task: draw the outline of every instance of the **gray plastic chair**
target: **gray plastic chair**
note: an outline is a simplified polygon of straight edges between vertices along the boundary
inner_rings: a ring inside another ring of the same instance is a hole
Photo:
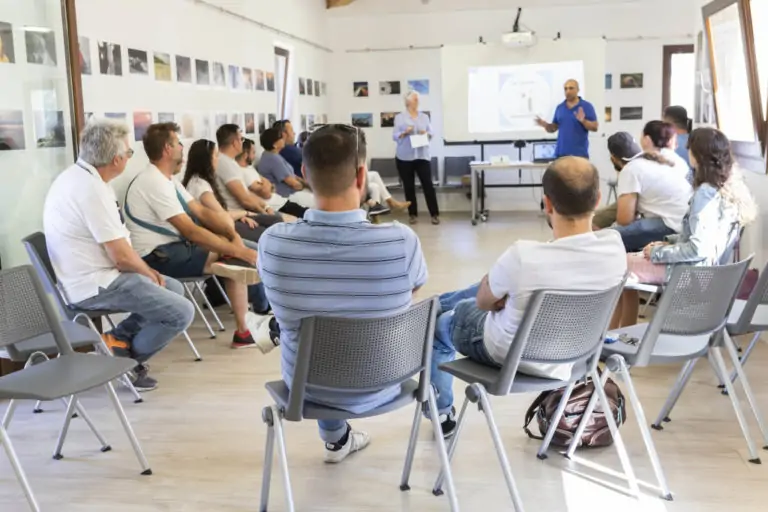
[[[608,400],[598,378],[597,365],[606,330],[624,284],[624,280],[608,290],[593,292],[538,291],[531,298],[502,367],[493,367],[465,358],[440,365],[440,369],[469,384],[465,392],[465,398],[459,414],[456,431],[449,446],[449,460],[454,455],[464,423],[469,402],[478,404],[479,410],[484,413],[514,507],[517,512],[523,512],[523,506],[492,411],[488,395],[499,396],[523,393],[537,393],[566,387],[564,394],[538,452],[538,458],[544,459],[568,400],[577,382],[589,378],[594,379],[596,391],[593,397],[599,396],[602,403],[608,404]],[[559,364],[572,363],[573,367],[570,380],[564,381],[529,376],[518,372],[520,362]],[[606,417],[615,442],[621,462],[631,486],[637,493],[637,482],[614,418],[609,413]],[[433,493],[440,495],[443,477],[442,472],[435,483]]]
[[[326,317],[313,317],[302,320],[294,377],[290,389],[283,380],[266,383],[266,387],[276,404],[263,409],[262,417],[268,428],[266,446],[260,511],[267,512],[275,439],[277,440],[281,467],[286,491],[287,509],[291,512],[295,510],[291,488],[283,429],[283,420],[297,422],[307,419],[352,419],[378,416],[417,402],[400,487],[403,492],[409,490],[409,481],[421,419],[422,410],[428,410],[437,444],[441,464],[447,475],[447,484],[451,511],[459,510],[450,472],[449,464],[438,416],[435,394],[429,379],[435,318],[439,304],[436,297],[413,306],[406,311],[389,317],[370,319],[349,319]],[[400,386],[400,393],[393,401],[365,413],[356,414],[306,401],[307,391],[313,389],[342,394],[349,393],[374,392],[392,386]]]
[[[603,356],[607,358],[603,379],[616,372],[627,384],[629,396],[661,487],[666,493],[667,487],[628,368],[656,365],[685,363],[677,381],[653,426],[657,430],[663,430],[662,423],[680,396],[697,362],[707,357],[721,382],[725,382],[735,412],[748,446],[752,463],[760,462],[738,399],[727,373],[721,350],[725,346],[740,377],[745,393],[765,438],[765,429],[753,395],[739,363],[736,349],[725,329],[727,319],[742,279],[752,257],[738,263],[709,267],[697,267],[678,265],[674,270],[652,321],[619,329],[616,334],[623,333],[639,341],[635,344],[619,342],[604,346]]]
[[[36,364],[14,373],[0,377],[0,399],[53,400],[70,397],[63,427],[59,435],[55,455],[59,455],[73,414],[78,405],[77,394],[101,386],[105,387],[139,461],[144,476],[152,472],[112,385],[111,381],[130,371],[136,364],[135,360],[92,354],[82,354],[74,351],[39,278],[30,265],[0,271],[0,345],[13,355],[16,344],[47,335],[52,336],[59,350],[59,357]],[[35,512],[40,510],[5,428],[0,424],[0,442],[3,446],[31,507]],[[82,327],[83,335],[93,336],[88,328]]]
[[[198,315],[202,320],[212,339],[216,339],[216,334],[195,297],[195,292],[199,292],[209,311],[218,325],[218,329],[222,332],[226,330],[218,315],[205,294],[202,285],[210,278],[215,276],[206,275],[198,277],[174,278],[183,285],[185,293],[192,302]],[[196,361],[200,361],[201,358],[185,331],[186,338],[196,356]],[[228,298],[224,292],[218,280],[215,281],[223,295],[227,297],[226,301],[231,306]]]
[[[58,286],[58,280],[48,253],[45,235],[40,231],[26,237],[22,240],[32,263],[42,281],[47,292],[53,296],[56,300],[58,308],[62,315],[72,321],[84,320],[94,331],[100,334],[93,322],[95,318],[105,318],[114,330],[115,326],[110,315],[121,314],[130,314],[126,311],[116,310],[91,310],[78,308],[67,303]],[[144,400],[126,376],[122,379],[124,384],[134,396],[135,403],[140,403]],[[195,361],[203,360],[185,329],[183,334],[190,348],[195,356]],[[110,354],[112,353],[102,340],[102,352]],[[185,286],[185,292],[189,292]]]

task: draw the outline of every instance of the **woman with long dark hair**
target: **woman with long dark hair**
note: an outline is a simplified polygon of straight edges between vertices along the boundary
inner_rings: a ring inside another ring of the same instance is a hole
[[[729,141],[723,133],[713,128],[699,128],[691,133],[689,141],[689,157],[695,171],[694,180],[695,190],[683,221],[680,234],[668,237],[666,241],[648,244],[641,253],[628,254],[628,267],[632,280],[650,284],[662,284],[668,280],[675,265],[716,266],[730,249],[741,228],[752,221],[757,216],[757,208],[754,200],[738,172],[734,170],[734,161]],[[637,320],[638,304],[637,292],[625,290],[617,308],[612,328],[635,324]]]
[[[619,174],[617,190],[618,197],[615,229],[621,234],[627,252],[641,251],[648,243],[662,240],[667,236],[680,232],[687,205],[692,193],[692,188],[687,178],[689,170],[688,165],[674,152],[675,132],[673,125],[660,121],[651,121],[645,125],[641,141],[642,153],[627,163]]]
[[[201,139],[196,141],[190,146],[185,173],[182,183],[194,198],[208,208],[215,211],[228,213],[235,222],[235,228],[240,236],[246,241],[257,242],[262,233],[271,225],[282,222],[282,218],[278,215],[256,214],[243,210],[235,210],[227,211],[221,206],[225,204],[217,183],[215,176],[219,152],[216,143],[209,140]]]

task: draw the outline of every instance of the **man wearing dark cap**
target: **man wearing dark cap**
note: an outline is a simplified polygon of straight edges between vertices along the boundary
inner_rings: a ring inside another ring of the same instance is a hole
[[[608,149],[611,156],[611,161],[616,171],[620,173],[624,166],[642,153],[642,149],[630,134],[626,132],[618,132],[608,137]],[[595,230],[607,228],[611,226],[616,222],[617,210],[617,203],[613,203],[596,211],[593,221],[593,226]]]
[[[449,438],[455,431],[452,386],[452,376],[438,369],[440,364],[453,360],[457,351],[475,361],[497,367],[503,364],[524,314],[528,301],[536,290],[585,291],[605,290],[617,285],[623,279],[627,266],[627,258],[621,236],[614,230],[592,231],[592,214],[601,200],[598,171],[588,160],[578,157],[564,157],[553,162],[543,175],[542,182],[545,210],[553,230],[553,240],[546,242],[518,240],[502,254],[481,282],[465,290],[445,294],[440,297],[441,313],[437,320],[433,350],[431,379],[438,392],[437,402],[444,436]],[[537,377],[566,380],[570,378],[572,365],[526,363],[519,366],[521,372]]]

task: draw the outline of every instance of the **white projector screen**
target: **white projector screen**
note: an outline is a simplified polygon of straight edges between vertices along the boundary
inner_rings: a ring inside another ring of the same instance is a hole
[[[564,100],[563,85],[567,79],[577,79],[581,85],[581,97],[593,104],[600,120],[604,108],[603,93],[605,70],[605,42],[601,39],[544,40],[529,48],[509,48],[501,45],[483,44],[442,47],[441,54],[443,97],[443,131],[445,139],[450,142],[545,139],[555,137],[536,125],[534,120],[537,114],[550,122],[557,105]]]

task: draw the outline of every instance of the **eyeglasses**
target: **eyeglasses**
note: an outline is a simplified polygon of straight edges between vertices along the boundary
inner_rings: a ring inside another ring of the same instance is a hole
[[[355,151],[355,169],[359,169],[359,155],[360,139],[361,133],[360,128],[346,124],[314,124],[310,129],[310,136],[323,130],[331,128],[351,134],[354,133],[355,135],[356,146]]]
[[[124,156],[127,158],[125,159],[130,159],[135,153],[135,152],[132,148],[129,148],[125,151]]]

